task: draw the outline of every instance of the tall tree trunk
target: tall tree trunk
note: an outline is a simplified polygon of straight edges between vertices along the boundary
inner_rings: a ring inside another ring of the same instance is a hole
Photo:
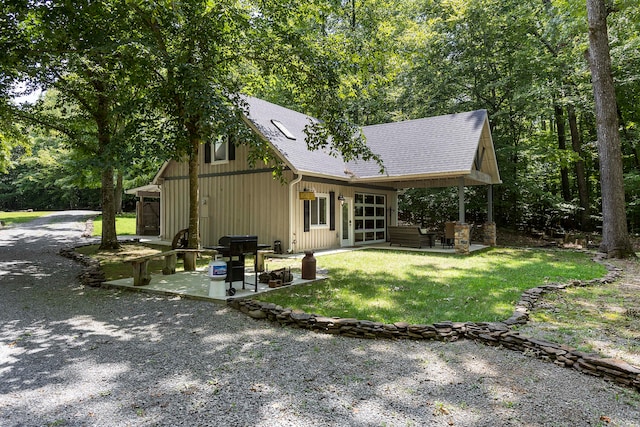
[[[558,104],[554,104],[554,109],[557,131],[558,143],[558,147],[561,152],[566,151],[566,131],[564,115],[562,106]],[[561,178],[561,193],[564,201],[568,203],[571,199],[571,194],[568,169],[564,164],[564,154],[563,156],[563,161],[560,168]]]
[[[356,6],[355,1],[357,0],[352,0],[351,3],[351,28],[353,30],[357,29],[356,28]]]
[[[116,231],[115,222],[114,187],[113,170],[112,166],[105,166],[101,173],[101,191],[102,213],[102,232],[100,250],[110,250],[119,248]]]
[[[114,196],[114,205],[116,214],[122,214],[123,209],[122,205],[123,193],[123,176],[120,170],[118,170],[117,175],[115,191]]]
[[[590,45],[588,55],[592,76],[595,104],[602,197],[603,221],[603,238],[600,251],[606,253],[608,257],[621,258],[635,256],[628,234],[625,206],[623,179],[623,168],[620,137],[618,127],[617,107],[613,82],[608,38],[607,19],[608,14],[604,0],[586,0],[589,29],[589,37]]]
[[[101,192],[102,214],[102,232],[100,250],[110,250],[119,248],[119,244],[117,239],[114,197],[114,170],[112,164],[112,159],[110,153],[111,138],[110,117],[110,104],[107,87],[101,79],[93,79],[92,84],[97,94],[97,101],[93,115],[96,123],[98,138],[98,151],[104,165],[101,174]]]
[[[568,103],[567,110],[573,151],[577,154],[578,159],[574,166],[576,182],[578,190],[580,209],[579,219],[580,229],[584,231],[591,231],[591,223],[590,219],[591,213],[588,186],[582,149],[582,139],[578,127],[576,114],[574,105]]]
[[[199,194],[198,168],[199,158],[199,151],[201,140],[194,127],[190,127],[189,133],[190,148],[189,161],[189,231],[188,248],[193,249],[198,249],[200,244],[199,239],[199,207],[200,203]],[[189,271],[195,271],[196,267],[195,262],[195,257],[185,256],[184,270]]]

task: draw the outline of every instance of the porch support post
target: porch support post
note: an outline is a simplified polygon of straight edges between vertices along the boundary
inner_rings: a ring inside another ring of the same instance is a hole
[[[464,183],[464,177],[460,177],[458,186],[459,206],[459,219],[455,226],[454,248],[456,253],[463,254],[468,254],[470,251],[470,227],[466,224],[465,215],[465,203],[464,192],[465,188]]]
[[[465,209],[464,188],[464,178],[462,177],[461,176],[458,187],[459,205],[459,222],[464,224],[466,222],[465,219]]]
[[[493,215],[493,187],[492,185],[488,185],[487,192],[487,199],[488,203],[487,210],[487,221],[488,223],[492,223],[494,222]]]
[[[155,180],[154,182],[158,187],[160,191],[159,192],[159,234],[158,232],[160,238],[163,239],[165,235],[165,216],[164,212],[165,198],[162,189],[163,180],[161,177],[156,184]]]
[[[483,243],[488,246],[496,246],[497,238],[497,232],[496,225],[493,218],[493,189],[492,185],[489,185],[487,191],[487,198],[488,202],[487,211],[487,221],[484,225],[483,229],[484,233],[483,239]]]
[[[136,202],[136,235],[144,235],[144,208],[143,210],[144,204],[144,196],[139,196]]]

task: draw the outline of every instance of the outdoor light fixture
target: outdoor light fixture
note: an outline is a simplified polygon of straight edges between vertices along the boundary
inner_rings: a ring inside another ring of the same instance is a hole
[[[338,200],[342,202],[344,202],[345,199],[343,195],[341,193],[338,197]]]

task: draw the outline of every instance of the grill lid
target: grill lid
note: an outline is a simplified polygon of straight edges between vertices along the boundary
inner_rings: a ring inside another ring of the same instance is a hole
[[[224,246],[228,246],[232,243],[253,242],[257,243],[258,239],[258,235],[226,235],[219,239],[218,244]]]
[[[237,255],[249,253],[254,253],[257,251],[258,241],[258,237],[255,235],[228,235],[222,237],[218,240],[219,245],[229,248],[229,253],[232,255]]]

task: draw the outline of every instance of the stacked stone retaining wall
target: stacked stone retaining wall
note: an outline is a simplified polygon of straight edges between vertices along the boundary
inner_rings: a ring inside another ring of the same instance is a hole
[[[640,391],[640,369],[618,359],[602,358],[595,354],[585,353],[560,344],[524,336],[511,329],[512,325],[525,324],[528,320],[530,311],[544,292],[560,290],[573,286],[587,286],[612,282],[619,277],[619,271],[612,266],[608,265],[609,272],[604,278],[585,281],[574,281],[564,284],[552,283],[529,289],[523,293],[511,317],[503,322],[440,322],[432,324],[410,324],[402,321],[390,324],[350,318],[335,318],[322,316],[250,299],[229,299],[226,304],[256,319],[265,319],[285,326],[301,328],[317,332],[348,337],[375,339],[401,339],[453,341],[460,339],[472,339],[493,346],[499,346],[524,353],[587,374],[603,378]]]
[[[101,268],[99,261],[75,251],[76,248],[64,248],[59,251],[60,255],[73,260],[84,266],[78,277],[81,283],[86,286],[96,287],[100,287],[102,283],[106,281],[105,275]]]

